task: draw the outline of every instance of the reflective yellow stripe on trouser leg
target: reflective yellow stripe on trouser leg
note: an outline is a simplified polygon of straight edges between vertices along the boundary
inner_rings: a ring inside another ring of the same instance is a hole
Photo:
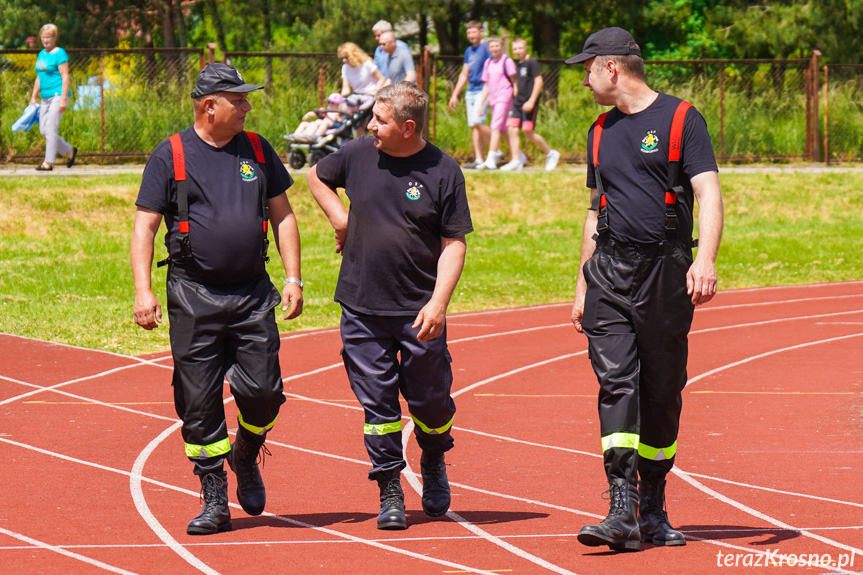
[[[260,427],[252,425],[244,421],[242,414],[240,413],[238,416],[238,421],[239,425],[248,431],[256,435],[265,435],[268,430],[272,429],[277,419],[277,417],[271,422],[264,427]]]
[[[625,448],[638,449],[639,445],[639,434],[619,432],[610,434],[601,438],[603,452],[604,452],[612,448]]]
[[[638,452],[640,456],[646,459],[657,461],[668,460],[674,457],[676,453],[677,443],[676,441],[670,446],[661,448],[657,448],[641,443],[638,446]]]
[[[382,435],[400,432],[402,429],[402,421],[400,420],[394,422],[381,424],[370,424],[368,423],[364,424],[364,435]]]
[[[427,434],[432,435],[438,435],[442,434],[446,432],[450,429],[452,425],[454,420],[454,416],[447,423],[440,427],[436,428],[431,428],[416,418],[415,416],[411,415],[411,418],[414,422],[421,430]]]
[[[186,443],[185,446],[185,452],[187,456],[192,459],[205,459],[216,456],[225,455],[230,452],[231,448],[229,439],[226,438],[215,443],[208,445],[198,445]]]

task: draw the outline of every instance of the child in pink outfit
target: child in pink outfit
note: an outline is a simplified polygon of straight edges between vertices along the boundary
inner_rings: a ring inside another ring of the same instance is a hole
[[[489,106],[492,110],[491,133],[488,156],[486,162],[479,167],[483,169],[496,169],[498,163],[503,157],[500,147],[501,136],[507,131],[506,122],[516,91],[515,77],[517,72],[515,62],[508,56],[503,53],[503,44],[501,38],[496,36],[491,36],[488,40],[488,47],[492,57],[485,61],[482,75],[483,89],[478,108],[481,109],[485,99],[489,98]]]

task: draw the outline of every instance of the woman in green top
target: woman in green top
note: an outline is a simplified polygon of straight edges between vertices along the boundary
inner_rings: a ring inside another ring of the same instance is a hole
[[[40,38],[44,47],[38,56],[36,66],[37,76],[31,96],[30,104],[36,104],[38,94],[41,100],[39,121],[41,134],[46,138],[45,160],[35,169],[41,171],[48,171],[52,170],[58,153],[68,158],[66,163],[67,167],[72,167],[78,150],[66,142],[58,133],[59,122],[67,108],[69,91],[69,61],[67,53],[57,45],[58,28],[53,24],[46,24],[40,30]]]

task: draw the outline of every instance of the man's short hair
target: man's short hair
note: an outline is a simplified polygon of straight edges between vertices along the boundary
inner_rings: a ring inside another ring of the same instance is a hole
[[[512,42],[513,45],[518,43],[520,44],[524,44],[526,45],[527,43],[525,39],[521,37],[516,37]]]
[[[468,29],[475,28],[482,29],[483,27],[482,23],[480,21],[476,20],[471,20],[466,24],[466,28]]]
[[[390,30],[387,30],[380,33],[380,40],[384,41],[388,41],[384,39],[390,37],[391,35],[393,40],[397,39],[397,37],[394,31]]]
[[[487,43],[490,44],[494,42],[499,44],[503,47],[503,41],[501,37],[496,35],[492,35],[487,38]]]
[[[429,103],[429,95],[423,90],[419,88],[412,82],[404,81],[386,86],[376,93],[376,102],[384,104],[388,106],[393,117],[399,124],[403,124],[408,120],[413,120],[416,125],[416,130],[421,133],[424,127]]]
[[[383,20],[379,20],[372,28],[372,32],[381,32],[390,31],[393,29],[391,24],[387,21]]]
[[[596,65],[603,68],[607,62],[614,61],[618,68],[627,75],[636,79],[645,81],[645,73],[644,62],[640,55],[601,55],[596,57]]]

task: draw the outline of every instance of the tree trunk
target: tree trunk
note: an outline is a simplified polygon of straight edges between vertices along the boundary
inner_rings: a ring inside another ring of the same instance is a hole
[[[225,33],[220,16],[219,17],[218,6],[216,0],[207,0],[207,4],[210,10],[217,36],[217,40],[219,47],[224,54],[228,49]]]
[[[163,43],[163,48],[173,48],[177,47],[175,36],[174,25],[172,17],[172,4],[171,0],[153,0],[156,11],[160,18],[162,31]]]
[[[182,4],[181,0],[174,0],[175,19],[178,33],[179,45],[181,47],[187,47],[188,45],[187,32],[182,10]]]
[[[263,44],[265,52],[270,52],[272,35],[271,25],[270,0],[262,0],[262,13],[264,24],[264,40]],[[273,61],[271,57],[267,57],[265,64],[266,77],[265,82],[265,90],[267,94],[272,94],[273,78]]]
[[[139,14],[144,42],[143,46],[146,48],[153,48],[154,46],[149,11],[145,2],[139,9]],[[144,53],[146,80],[148,86],[154,85],[156,81],[156,72],[157,66],[154,52],[148,51]]]

